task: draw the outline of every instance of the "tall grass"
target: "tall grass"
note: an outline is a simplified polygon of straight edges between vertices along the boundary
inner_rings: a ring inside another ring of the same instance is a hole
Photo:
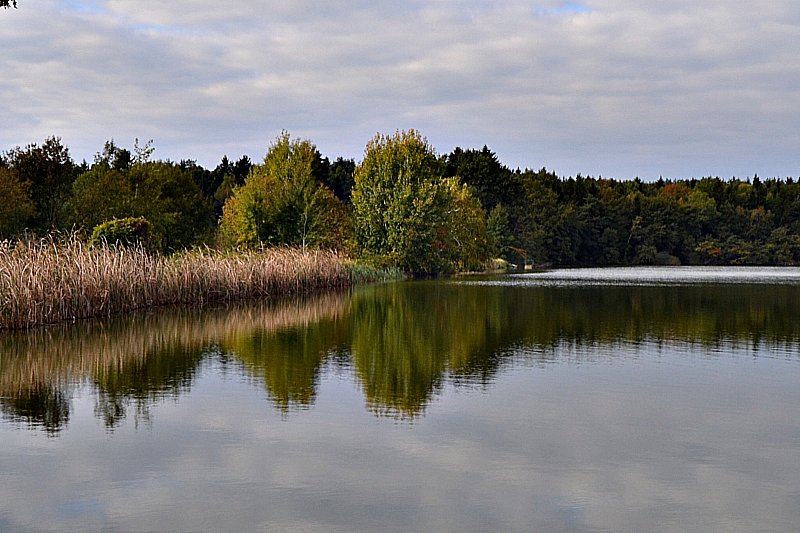
[[[185,303],[204,303],[289,296],[322,289],[349,286],[354,280],[346,264],[346,258],[335,252],[281,248],[226,253],[210,250],[190,251],[168,257],[149,253],[141,248],[129,248],[113,246],[91,247],[74,237],[58,243],[54,238],[25,243],[0,242],[0,329],[18,329],[84,318],[106,316],[154,306]]]
[[[197,306],[174,309],[133,313],[123,318],[84,321],[76,324],[63,324],[26,331],[7,331],[0,334],[0,397],[18,397],[38,388],[63,389],[87,379],[99,379],[104,375],[122,371],[128,366],[140,363],[168,346],[179,346],[183,352],[201,352],[217,345],[229,346],[258,332],[272,332],[288,328],[302,327],[343,316],[348,312],[349,300],[340,290],[321,294],[266,302],[239,302],[201,308]]]

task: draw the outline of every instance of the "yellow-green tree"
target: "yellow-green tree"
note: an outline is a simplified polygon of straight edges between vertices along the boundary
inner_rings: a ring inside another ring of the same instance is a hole
[[[368,143],[363,160],[357,168],[352,198],[356,243],[360,254],[379,262],[399,267],[414,275],[436,275],[475,264],[480,256],[485,256],[485,214],[468,189],[458,186],[457,180],[443,180],[444,167],[427,140],[413,129],[388,136],[379,134]]]
[[[225,202],[220,228],[222,238],[225,243],[237,246],[256,246],[261,244],[307,246],[335,248],[343,246],[349,232],[349,224],[344,206],[319,180],[315,172],[322,158],[315,146],[308,140],[291,139],[287,132],[283,132],[270,147],[262,165],[254,166],[244,184],[233,191],[232,196]]]
[[[468,185],[459,183],[458,177],[444,179],[443,185],[447,198],[446,223],[445,230],[442,234],[443,242],[449,254],[450,266],[459,271],[470,271],[483,270],[490,255],[486,214],[475,194],[473,189]]]

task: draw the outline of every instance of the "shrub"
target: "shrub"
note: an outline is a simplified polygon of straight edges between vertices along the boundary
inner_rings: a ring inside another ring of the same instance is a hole
[[[154,248],[157,240],[153,233],[151,224],[143,217],[127,217],[129,218],[113,219],[105,222],[95,227],[90,238],[90,243],[95,246],[99,246],[105,244],[129,246],[132,245],[139,245],[147,249]]]

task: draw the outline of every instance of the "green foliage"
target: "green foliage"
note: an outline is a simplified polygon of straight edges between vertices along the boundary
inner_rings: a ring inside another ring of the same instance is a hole
[[[503,204],[497,204],[490,212],[486,222],[488,243],[488,251],[491,258],[506,258],[512,243],[512,236],[510,231],[508,211]]]
[[[350,205],[356,165],[352,159],[344,159],[340,157],[330,164],[326,174],[323,179],[325,185],[346,205]]]
[[[145,218],[141,217],[136,218],[130,217],[121,219],[113,219],[98,225],[93,230],[90,239],[90,244],[97,246],[105,244],[140,245],[147,249],[154,247],[153,237],[154,238],[151,225]]]
[[[442,183],[446,197],[447,206],[443,225],[438,242],[447,253],[448,267],[456,271],[480,271],[484,269],[490,256],[486,214],[482,207],[480,201],[474,196],[472,188],[464,184],[460,184],[456,178],[447,178]]]
[[[388,136],[378,135],[368,143],[363,160],[356,170],[352,198],[357,246],[360,253],[379,262],[398,267],[414,275],[437,275],[485,261],[485,222],[480,205],[468,189],[459,187],[456,181],[442,179],[443,168],[433,149],[418,132],[412,130]]]
[[[0,189],[3,193],[3,198],[0,202],[0,239],[5,239],[13,237],[24,230],[28,222],[35,213],[35,208],[30,196],[28,183],[19,181],[14,173],[4,166],[0,164]]]
[[[205,198],[189,173],[182,170],[175,163],[158,161],[135,165],[131,168],[130,177],[135,189],[134,204],[138,212],[132,214],[144,216],[152,223],[156,233],[161,236],[163,249],[171,251],[178,250],[209,241],[212,233],[212,204]]]
[[[210,240],[213,227],[213,215],[211,201],[206,198],[193,178],[192,169],[169,162],[142,162],[145,153],[138,154],[136,162],[132,162],[129,151],[116,148],[111,141],[106,144],[104,153],[98,155],[92,168],[78,177],[73,186],[73,197],[71,203],[71,221],[76,227],[93,228],[106,221],[117,218],[144,217],[152,224],[153,242],[160,242],[163,250],[177,250]]]
[[[308,141],[292,140],[285,131],[275,140],[262,164],[254,166],[246,156],[233,163],[226,158],[213,170],[206,170],[193,161],[152,161],[152,140],[140,145],[138,138],[131,152],[108,140],[91,164],[76,165],[58,137],[0,154],[0,189],[6,194],[0,209],[0,238],[14,238],[27,231],[35,234],[74,227],[86,231],[112,219],[145,217],[151,224],[154,237],[168,251],[210,242],[218,234],[222,243],[235,246],[284,245],[328,247],[353,251],[359,258],[378,266],[392,266],[419,277],[479,268],[488,257],[502,257],[511,262],[575,266],[643,264],[743,264],[800,265],[796,243],[800,230],[800,184],[792,179],[724,179],[708,177],[693,180],[623,181],[577,176],[562,179],[547,169],[510,171],[486,145],[480,150],[456,150],[441,158],[418,132],[413,130],[371,139],[360,163],[339,157],[331,163]]]
[[[134,204],[136,197],[134,187],[129,178],[128,171],[114,168],[106,164],[100,163],[95,165],[89,170],[78,177],[73,185],[73,198],[71,204],[71,220],[77,227],[92,228],[108,220],[136,215],[138,210]]]
[[[222,208],[225,202],[232,194],[234,188],[243,185],[246,178],[249,174],[252,164],[248,156],[243,156],[233,164],[225,155],[214,170],[208,170],[198,165],[192,160],[181,161],[180,166],[183,170],[188,171],[206,199],[211,202],[213,210],[212,222],[215,227],[222,214]]]
[[[445,175],[449,177],[456,177],[462,182],[472,187],[476,196],[487,210],[491,211],[497,204],[503,204],[507,207],[514,205],[524,196],[522,183],[508,168],[501,164],[495,153],[486,146],[481,150],[463,150],[457,147],[447,156],[446,161]]]
[[[270,147],[263,164],[253,168],[242,186],[234,189],[232,195],[224,205],[220,229],[223,240],[228,245],[252,247],[263,244],[276,245],[290,245],[335,248],[344,246],[349,232],[349,224],[343,204],[318,179],[315,171],[320,163],[321,157],[315,146],[308,140],[292,140],[287,132],[283,132]]]
[[[9,152],[5,159],[5,164],[17,182],[24,184],[29,188],[30,198],[34,205],[35,212],[29,220],[29,228],[43,232],[65,228],[68,213],[65,208],[71,196],[72,184],[77,174],[77,167],[70,157],[68,150],[57,137],[50,137],[40,146],[31,143],[25,149],[17,148]]]

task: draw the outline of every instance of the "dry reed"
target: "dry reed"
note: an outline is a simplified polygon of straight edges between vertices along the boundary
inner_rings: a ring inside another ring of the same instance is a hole
[[[142,249],[111,246],[91,247],[73,237],[59,243],[52,239],[23,243],[0,242],[0,329],[22,329],[45,324],[118,314],[144,308],[174,304],[197,304],[248,299],[266,299],[295,295],[322,289],[347,286],[351,280],[344,257],[334,252],[285,248],[225,253],[208,249],[183,253],[168,257],[152,254]]]

